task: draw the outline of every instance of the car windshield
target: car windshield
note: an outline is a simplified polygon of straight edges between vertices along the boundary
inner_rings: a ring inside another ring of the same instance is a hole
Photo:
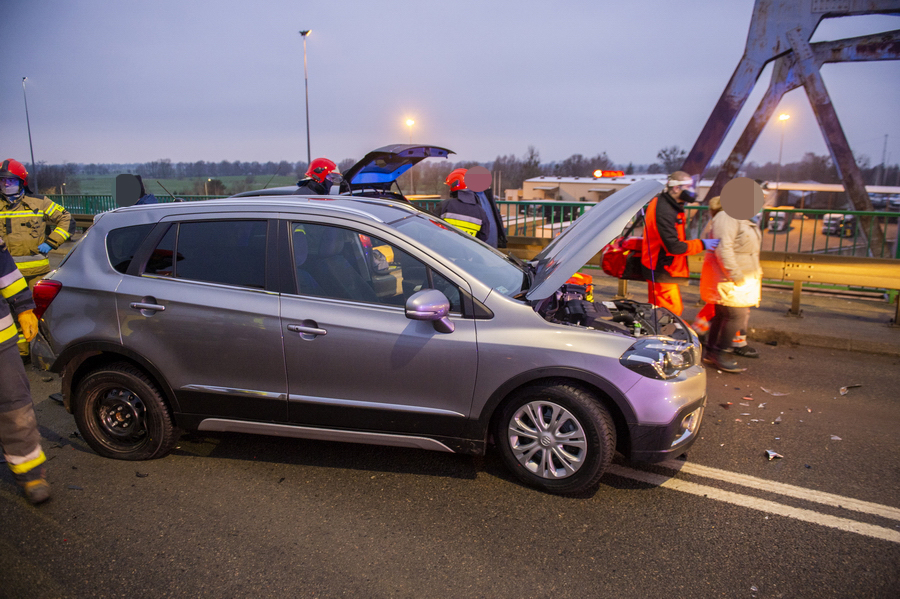
[[[488,286],[507,296],[514,296],[522,291],[527,276],[523,270],[498,251],[466,234],[434,218],[422,215],[408,217],[401,221],[393,223],[396,229],[414,240],[421,246],[430,250],[435,254],[454,263]]]

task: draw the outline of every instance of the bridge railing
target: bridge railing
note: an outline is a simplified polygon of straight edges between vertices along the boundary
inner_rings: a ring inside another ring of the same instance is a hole
[[[900,212],[773,208],[764,210],[760,221],[763,234],[762,250],[770,251],[900,259],[900,245],[897,241]],[[590,202],[528,201],[497,201],[498,207],[508,236],[539,237],[554,237],[595,204]],[[112,195],[66,195],[48,195],[76,215],[90,215],[116,208]],[[686,206],[688,237],[699,237],[709,219],[708,208],[704,206]],[[885,242],[879,247],[870,247],[871,231],[877,225],[884,231]],[[433,212],[440,202],[439,198],[430,197],[425,199],[414,199],[414,204]],[[186,201],[198,201],[226,197],[219,195],[179,196]],[[870,217],[869,230],[864,230],[861,217]],[[166,196],[156,196],[160,202],[171,202],[173,198]],[[640,235],[643,230],[639,225],[633,234]]]

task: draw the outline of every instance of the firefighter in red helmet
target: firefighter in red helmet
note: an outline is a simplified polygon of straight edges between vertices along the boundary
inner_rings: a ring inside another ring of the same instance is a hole
[[[467,188],[465,181],[466,168],[457,168],[449,173],[444,183],[450,187],[450,198],[441,202],[436,211],[436,215],[465,232],[486,242],[490,223],[488,216],[475,193]]]
[[[330,193],[332,185],[339,184],[341,175],[335,163],[329,159],[323,157],[312,160],[305,174],[305,178],[298,182],[298,189],[296,193],[299,195],[326,195]]]
[[[64,207],[43,196],[31,192],[28,186],[28,172],[21,163],[13,159],[5,159],[0,166],[0,234],[4,238],[9,251],[30,289],[51,270],[47,254],[70,238],[74,223],[71,216]],[[28,344],[20,334],[19,349],[21,355],[28,355]],[[49,224],[50,234],[46,233]]]

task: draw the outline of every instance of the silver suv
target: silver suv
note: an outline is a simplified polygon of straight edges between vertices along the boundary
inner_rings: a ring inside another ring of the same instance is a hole
[[[642,205],[661,189],[658,183],[647,181],[630,186],[591,208],[529,264],[503,254],[441,221],[409,206],[388,200],[316,196],[246,198],[121,208],[102,215],[55,272],[38,284],[36,297],[42,317],[40,334],[32,349],[39,364],[61,374],[64,400],[86,442],[100,455],[137,461],[165,456],[176,444],[178,429],[238,432],[482,454],[493,440],[509,468],[525,482],[554,493],[582,493],[595,487],[616,450],[633,460],[655,461],[683,453],[696,439],[706,399],[706,379],[696,335],[668,310],[627,300],[587,301],[584,287],[566,281],[619,232]]]

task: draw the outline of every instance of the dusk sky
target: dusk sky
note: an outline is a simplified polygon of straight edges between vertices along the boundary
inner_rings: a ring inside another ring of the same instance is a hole
[[[312,157],[359,158],[370,149],[411,139],[405,119],[414,118],[411,140],[454,149],[452,160],[492,161],[497,155],[523,155],[532,144],[545,162],[606,152],[615,163],[653,163],[660,148],[676,145],[689,151],[742,56],[753,6],[753,0],[511,1],[308,1],[158,0],[147,2],[100,0],[0,0],[6,22],[0,78],[0,130],[4,131],[2,155],[30,163],[21,77],[27,76],[27,96],[36,161],[86,163],[173,161],[306,161],[302,28],[313,30],[307,41]],[[900,61],[824,65],[822,74],[854,153],[880,164],[886,135],[889,165],[900,161]],[[799,160],[804,153],[828,154],[803,89],[788,93],[778,110],[792,115],[785,128],[784,162]],[[813,38],[813,42],[888,31],[900,27],[896,15],[826,19]],[[771,65],[765,71],[715,161],[726,158],[769,82]],[[777,121],[768,126],[748,159],[760,163],[777,161],[781,128]]]

